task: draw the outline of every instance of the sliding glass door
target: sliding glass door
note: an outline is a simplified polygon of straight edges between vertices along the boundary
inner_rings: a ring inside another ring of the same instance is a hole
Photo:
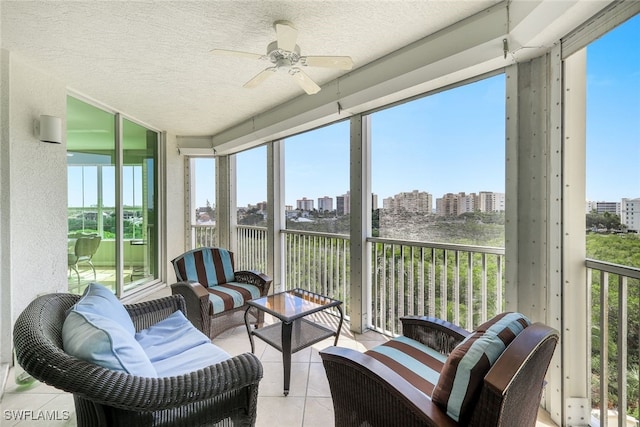
[[[159,137],[157,132],[72,97],[68,97],[67,135],[68,185],[68,285],[71,292],[81,293],[89,282],[95,281],[104,284],[120,295],[158,279],[157,178]]]

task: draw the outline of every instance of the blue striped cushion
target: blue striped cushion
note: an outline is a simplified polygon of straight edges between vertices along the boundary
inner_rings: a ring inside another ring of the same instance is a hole
[[[203,247],[189,251],[176,258],[172,262],[178,281],[195,281],[207,287],[211,287],[234,281],[234,268],[233,253],[222,248]]]
[[[221,284],[207,289],[209,293],[209,298],[212,304],[213,312],[214,315],[229,310],[243,306],[248,300],[260,297],[260,290],[257,286],[249,284],[236,282],[231,282],[229,283]]]
[[[425,395],[430,396],[434,387],[437,382],[446,357],[440,353],[416,341],[406,337],[400,336],[370,350],[365,353],[389,367],[405,379]]]
[[[432,400],[447,412],[450,417],[457,421],[464,423],[480,391],[483,380],[489,369],[515,337],[532,323],[525,316],[519,313],[502,313],[489,321],[479,326],[474,333],[465,338],[451,353],[444,364],[439,380],[432,394]]]

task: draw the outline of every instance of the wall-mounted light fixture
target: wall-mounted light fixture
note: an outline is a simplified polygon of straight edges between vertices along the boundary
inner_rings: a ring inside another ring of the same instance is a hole
[[[41,142],[57,143],[62,143],[62,119],[58,117],[46,115],[40,115],[39,120],[35,120],[34,127],[34,132]]]

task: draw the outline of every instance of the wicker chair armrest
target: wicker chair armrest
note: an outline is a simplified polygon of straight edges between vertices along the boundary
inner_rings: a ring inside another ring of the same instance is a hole
[[[65,379],[61,379],[54,384],[51,380],[43,379],[48,383],[83,398],[102,404],[130,411],[159,411],[178,407],[188,404],[213,398],[222,394],[240,390],[249,386],[257,386],[263,375],[262,365],[257,357],[250,353],[245,353],[222,362],[181,376],[157,378],[148,378],[133,376],[126,373],[107,369],[67,356],[71,359],[75,359],[73,368],[68,371]]]
[[[519,334],[498,359],[495,363],[494,368],[489,371],[484,380],[485,384],[491,389],[500,393],[504,391],[521,369],[526,359],[529,358],[536,348],[549,339],[558,340],[558,332],[555,330],[541,323],[535,323],[526,328],[527,334]]]
[[[270,288],[272,282],[272,278],[264,273],[258,271],[252,270],[243,270],[234,272],[235,280],[238,282],[250,284],[254,285],[260,288],[261,296],[266,296]]]
[[[481,426],[493,426],[497,425],[514,426],[534,425],[536,420],[544,385],[544,378],[559,338],[558,332],[554,329],[540,323],[535,323],[516,336],[503,353],[497,360],[484,378],[483,386],[471,415],[470,424]]]
[[[400,318],[404,336],[413,339],[438,351],[443,354],[447,355],[463,340],[470,334],[470,332],[448,321],[433,317],[421,316],[408,316]]]
[[[354,425],[384,425],[458,427],[457,423],[449,417],[425,394],[421,392],[390,368],[364,353],[341,347],[328,347],[320,352],[330,385],[337,426],[340,420],[347,420]]]
[[[166,297],[138,303],[123,305],[131,317],[137,331],[145,329],[166,318],[173,313],[179,310],[186,314],[186,306],[184,298],[180,295],[172,295]]]
[[[175,283],[171,285],[172,293],[181,295],[184,299],[186,304],[186,315],[193,325],[207,336],[210,336],[210,317],[212,313],[212,307],[209,298],[209,293],[203,285],[195,281],[184,281]]]

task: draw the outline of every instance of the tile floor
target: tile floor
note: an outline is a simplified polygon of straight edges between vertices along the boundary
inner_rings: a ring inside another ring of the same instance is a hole
[[[328,339],[292,355],[292,363],[290,393],[286,398],[283,394],[283,370],[281,353],[260,340],[255,339],[256,351],[264,367],[264,375],[259,388],[257,427],[270,427],[277,425],[288,427],[333,427],[333,410],[330,391],[318,351],[333,344],[333,339]],[[0,426],[31,426],[76,426],[73,400],[72,396],[47,385],[36,382],[29,386],[17,386],[13,380],[15,376],[10,372],[2,401],[0,405]],[[233,355],[251,351],[245,327],[238,327],[219,336],[213,342]],[[338,345],[364,351],[386,340],[385,336],[372,332],[355,335],[344,327]],[[537,427],[556,426],[544,411],[540,411]],[[23,416],[35,417],[39,414],[45,414],[53,419],[37,419],[19,420],[20,409],[33,412],[22,412]],[[317,320],[325,322],[330,315]],[[163,291],[153,297],[162,296]]]

